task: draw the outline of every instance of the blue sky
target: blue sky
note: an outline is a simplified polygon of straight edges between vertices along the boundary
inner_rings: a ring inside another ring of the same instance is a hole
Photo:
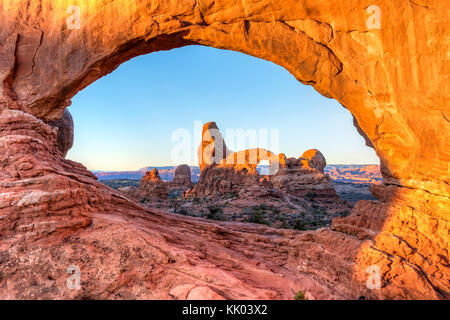
[[[278,150],[290,157],[298,157],[305,151],[312,148],[320,149],[329,164],[365,164],[380,163],[373,149],[365,146],[364,141],[353,126],[351,114],[336,101],[323,97],[312,88],[301,84],[286,70],[270,62],[239,53],[200,46],[189,46],[165,52],[159,52],[135,58],[123,64],[111,74],[97,81],[74,97],[69,108],[75,123],[75,142],[67,157],[82,163],[92,170],[134,170],[147,166],[179,165],[181,160],[172,156],[173,149],[179,146],[179,141],[173,141],[172,135],[181,129],[190,134],[191,154],[189,164],[198,165],[194,151],[200,143],[199,133],[193,131],[196,124],[215,120],[227,140],[226,130],[231,129],[254,130],[259,133],[266,128],[269,143],[267,147],[271,150],[270,139],[275,136],[272,130],[278,130],[279,140]],[[247,147],[264,146],[259,140]]]

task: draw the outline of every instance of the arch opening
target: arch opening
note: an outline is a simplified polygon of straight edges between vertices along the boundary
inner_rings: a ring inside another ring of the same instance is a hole
[[[74,100],[70,110],[74,116],[78,134],[75,148],[68,153],[70,159],[84,163],[99,177],[100,181],[151,208],[193,216],[236,221],[260,222],[271,226],[304,230],[330,226],[332,218],[348,215],[358,200],[374,199],[369,190],[372,181],[363,171],[366,165],[373,164],[381,182],[376,154],[363,146],[361,139],[352,126],[352,117],[338,103],[324,98],[313,90],[298,83],[288,72],[269,62],[238,53],[199,46],[190,46],[167,52],[142,56],[127,63],[109,76],[81,92]],[[222,156],[216,162],[224,167],[221,172],[206,172],[210,177],[216,175],[214,179],[220,179],[221,185],[211,184],[205,176],[201,182],[201,168],[196,150],[202,139],[201,129],[211,119],[221,126],[211,136],[215,144],[223,142],[212,151]],[[316,169],[309,158],[302,159],[304,151],[312,148],[320,149],[330,165]],[[192,176],[181,183],[174,183],[175,169],[182,164],[188,164]],[[146,173],[158,168],[158,176],[147,177]],[[265,218],[254,218],[263,213]]]

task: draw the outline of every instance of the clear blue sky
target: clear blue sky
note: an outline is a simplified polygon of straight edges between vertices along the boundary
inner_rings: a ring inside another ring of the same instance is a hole
[[[179,165],[173,161],[172,151],[178,142],[171,139],[174,130],[183,128],[191,133],[192,151],[199,145],[200,140],[194,141],[194,121],[216,121],[226,138],[226,129],[267,129],[269,142],[272,129],[279,129],[279,151],[291,157],[299,157],[306,149],[317,148],[324,154],[329,164],[365,164],[380,163],[373,149],[365,146],[364,141],[353,126],[351,114],[336,101],[323,97],[312,88],[301,84],[286,70],[270,62],[239,53],[200,46],[189,46],[183,48],[137,57],[123,64],[111,74],[97,81],[74,97],[70,108],[75,124],[75,143],[67,158],[83,163],[91,170],[134,170],[147,166]],[[192,154],[190,165],[197,165],[196,155]]]

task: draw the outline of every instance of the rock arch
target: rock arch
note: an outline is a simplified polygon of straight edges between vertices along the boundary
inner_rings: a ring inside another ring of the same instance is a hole
[[[62,267],[67,261],[83,261],[86,255],[95,260],[114,239],[107,236],[119,230],[121,239],[127,241],[139,230],[153,239],[156,247],[148,248],[138,240],[132,240],[137,247],[146,247],[161,264],[176,260],[178,268],[188,253],[179,243],[200,243],[199,238],[186,231],[184,241],[170,235],[182,220],[155,214],[144,219],[140,205],[100,185],[82,165],[64,159],[56,144],[57,129],[47,124],[59,118],[72,97],[86,86],[115,69],[123,62],[139,55],[194,44],[238,51],[274,62],[289,70],[300,82],[311,85],[323,95],[337,100],[355,116],[355,125],[370,141],[381,160],[385,185],[374,189],[380,202],[361,202],[348,219],[335,220],[332,229],[289,237],[279,234],[280,241],[293,249],[288,253],[277,251],[290,273],[284,276],[292,282],[281,281],[259,294],[246,272],[232,275],[240,281],[233,294],[226,290],[228,283],[217,280],[216,285],[233,297],[288,297],[294,284],[307,286],[315,297],[350,298],[358,296],[400,298],[449,298],[448,233],[450,200],[449,173],[450,148],[448,74],[448,7],[443,1],[377,1],[381,14],[380,30],[367,23],[370,1],[287,0],[278,2],[265,0],[250,2],[220,0],[138,1],[44,0],[40,1],[4,0],[0,5],[0,162],[0,242],[11,262],[1,264],[0,297],[39,297],[39,290],[23,283],[24,291],[4,290],[27,275],[30,270],[39,275],[44,273],[43,264],[61,277],[54,281],[61,285],[49,296],[62,297],[118,297],[126,285],[113,288],[90,266],[82,266],[83,272],[95,274],[104,291],[97,291],[88,285],[78,293],[64,290]],[[152,288],[151,295],[138,285],[140,277],[151,279],[151,272],[142,266],[140,275],[127,275],[129,291],[136,297],[169,297],[169,289],[155,279],[147,281]],[[381,289],[365,292],[366,266],[379,265],[384,284]],[[328,244],[328,257],[313,262],[301,253],[306,242],[311,251],[320,250],[319,242]],[[105,264],[118,278],[120,268],[113,258],[130,248],[118,243]],[[331,260],[342,276],[337,280],[320,274]],[[67,258],[64,249],[72,242],[89,249]],[[193,221],[192,226],[209,232],[225,226]],[[34,254],[40,259],[17,261],[18,251],[27,258]],[[47,261],[44,254],[63,254],[60,259]],[[79,6],[80,17],[67,9],[72,5]],[[231,259],[238,259],[242,251],[229,252]],[[208,252],[209,261],[215,261],[214,253]],[[150,220],[159,221],[156,227],[149,224]],[[329,239],[345,239],[340,244]],[[262,248],[257,257],[266,256]],[[305,268],[315,275],[306,276]],[[141,222],[129,223],[130,217]],[[125,222],[120,230],[117,221]],[[361,214],[369,218],[363,220],[358,218]]]

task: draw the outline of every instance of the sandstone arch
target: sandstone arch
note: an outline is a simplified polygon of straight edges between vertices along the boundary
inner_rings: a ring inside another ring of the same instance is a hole
[[[290,266],[288,279],[297,284],[315,284],[317,297],[350,298],[364,291],[365,267],[374,264],[380,265],[384,281],[382,289],[364,293],[371,297],[448,298],[450,285],[448,264],[450,189],[449,183],[450,133],[448,41],[448,6],[442,1],[378,1],[382,16],[381,29],[371,30],[367,24],[369,1],[290,0],[277,2],[265,0],[249,2],[223,0],[131,1],[4,0],[0,5],[0,79],[0,162],[0,218],[1,245],[11,257],[23,248],[18,239],[27,239],[30,244],[24,252],[35,253],[39,247],[56,252],[66,245],[59,242],[64,236],[78,236],[82,246],[89,247],[100,234],[95,226],[103,224],[107,230],[117,230],[112,217],[125,222],[130,215],[142,222],[140,227],[128,223],[121,232],[122,240],[129,239],[129,230],[156,230],[163,234],[157,241],[159,246],[166,248],[177,242],[164,228],[149,226],[140,215],[142,207],[101,185],[83,166],[64,159],[56,144],[56,130],[45,123],[58,119],[75,94],[125,61],[138,55],[193,44],[205,45],[238,51],[269,60],[286,68],[302,83],[313,85],[323,95],[334,98],[351,111],[359,128],[370,140],[381,160],[385,185],[374,190],[381,201],[377,203],[362,203],[354,210],[371,218],[375,223],[358,221],[356,215],[335,222],[332,230],[296,236],[297,241],[305,241],[317,250],[308,238],[327,243],[342,254],[335,257],[343,278],[338,285],[318,272],[310,277],[295,273],[293,257],[280,252]],[[25,284],[23,293],[4,290],[28,271],[41,272],[45,259],[42,254],[41,263],[29,260],[2,265],[1,297],[36,297],[40,294]],[[245,273],[235,290],[248,297],[268,297],[278,290],[286,298],[291,289],[286,281],[258,296],[251,284],[245,281]],[[97,292],[87,288],[81,293],[67,292],[61,289],[52,295],[63,297],[101,296],[110,297],[118,294],[118,290]],[[80,30],[67,28],[68,7],[74,4],[81,8]],[[145,291],[138,288],[138,276],[129,278],[133,293],[145,298]],[[305,260],[299,266],[323,270],[323,261]],[[153,248],[154,253],[163,261],[172,261],[175,257]],[[149,220],[183,223],[177,219],[154,215]],[[338,247],[328,239],[343,236],[347,245]],[[159,282],[153,286],[166,298],[166,288]],[[211,224],[197,222],[198,229],[210,230]],[[280,236],[286,244],[297,248],[295,242]],[[55,272],[66,257],[49,268]],[[117,270],[112,259],[108,264],[114,274]],[[217,285],[226,289],[227,283],[218,281]],[[354,235],[367,241],[355,242]],[[118,245],[116,252],[128,249]],[[201,241],[192,235],[190,242]]]

